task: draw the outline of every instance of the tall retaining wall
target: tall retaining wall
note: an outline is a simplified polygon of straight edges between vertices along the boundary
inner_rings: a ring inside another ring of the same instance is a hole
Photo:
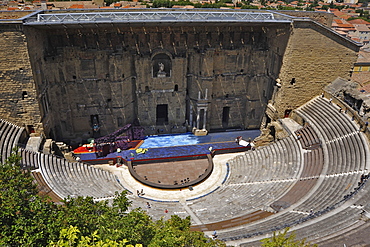
[[[34,132],[38,134],[42,133],[43,131],[37,97],[36,86],[33,77],[30,60],[28,55],[27,38],[23,31],[23,27],[22,24],[7,23],[0,23],[0,79],[1,90],[0,105],[0,117],[25,128],[30,133]]]
[[[302,21],[298,20],[293,22],[293,31],[291,35],[284,55],[283,62],[279,76],[281,87],[277,89],[274,97],[271,102],[276,112],[275,118],[279,118],[284,117],[285,113],[300,106],[312,98],[313,96],[321,94],[323,88],[338,77],[349,79],[355,62],[357,58],[357,53],[360,47],[355,42],[345,39],[327,28],[317,23],[306,20]]]

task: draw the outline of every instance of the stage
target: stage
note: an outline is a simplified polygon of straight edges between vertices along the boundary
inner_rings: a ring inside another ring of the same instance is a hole
[[[103,157],[98,157],[94,145],[90,144],[87,144],[74,150],[74,155],[80,159],[80,161],[91,164],[99,164],[116,163],[118,158],[124,162],[128,161],[137,162],[161,162],[165,160],[184,159],[188,158],[191,159],[201,156],[205,156],[210,153],[217,154],[240,152],[250,149],[250,147],[244,147],[235,142],[235,140],[239,135],[245,140],[252,140],[260,134],[260,130],[249,130],[245,131],[237,131],[213,133],[203,137],[196,137],[198,140],[198,144],[186,145],[180,145],[181,143],[176,141],[173,146],[157,147],[152,148],[145,146],[145,140],[132,140],[129,144],[129,149],[125,150],[120,150],[110,153]],[[185,133],[187,134],[165,135],[157,136],[159,138],[166,136],[170,140],[182,135],[188,137],[191,133]],[[154,135],[149,138],[157,138]],[[144,148],[140,148],[142,144]],[[159,146],[163,144],[156,144]]]

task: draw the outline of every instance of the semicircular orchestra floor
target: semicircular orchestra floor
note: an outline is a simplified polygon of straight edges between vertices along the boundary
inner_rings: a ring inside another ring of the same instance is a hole
[[[153,163],[146,164],[142,164],[135,166],[135,170],[138,175],[146,180],[150,182],[155,183],[166,185],[178,185],[182,184],[185,185],[192,181],[196,180],[205,173],[208,166],[208,159],[197,159],[195,160],[191,160],[173,161]]]

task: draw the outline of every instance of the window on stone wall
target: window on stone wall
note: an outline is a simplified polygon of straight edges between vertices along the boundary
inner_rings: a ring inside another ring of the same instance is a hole
[[[165,54],[161,53],[163,54],[158,54],[152,58],[152,71],[153,77],[169,77],[171,76],[172,62],[169,56]]]
[[[28,133],[35,133],[35,130],[33,125],[27,125],[27,129]]]
[[[289,83],[292,85],[294,85],[296,82],[295,78],[292,78],[291,82]]]
[[[23,100],[28,97],[28,95],[27,91],[23,91],[22,94],[22,100]]]
[[[178,90],[178,85],[176,84],[174,88],[174,91],[177,92]]]
[[[292,110],[290,109],[286,109],[284,113],[284,118],[288,118]]]

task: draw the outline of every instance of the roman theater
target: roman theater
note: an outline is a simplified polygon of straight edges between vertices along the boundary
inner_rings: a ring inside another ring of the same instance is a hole
[[[329,29],[334,15],[329,13],[285,11],[149,9],[131,10],[97,9],[59,11],[13,12],[14,17],[0,20],[0,81],[2,85],[0,100],[0,161],[4,162],[15,146],[19,147],[22,168],[31,170],[41,194],[48,196],[57,203],[69,196],[89,196],[97,200],[112,200],[116,191],[127,190],[133,208],[142,207],[153,219],[168,218],[172,213],[182,217],[191,216],[193,230],[202,231],[209,236],[216,230],[219,239],[226,242],[227,246],[260,246],[259,240],[287,227],[296,232],[298,238],[304,238],[321,246],[362,246],[369,242],[370,189],[367,183],[370,165],[368,120],[370,103],[366,92],[357,90],[357,85],[349,80],[360,48],[359,44]],[[155,146],[146,142],[164,137],[168,139],[170,146]],[[184,144],[185,139],[197,141]]]

